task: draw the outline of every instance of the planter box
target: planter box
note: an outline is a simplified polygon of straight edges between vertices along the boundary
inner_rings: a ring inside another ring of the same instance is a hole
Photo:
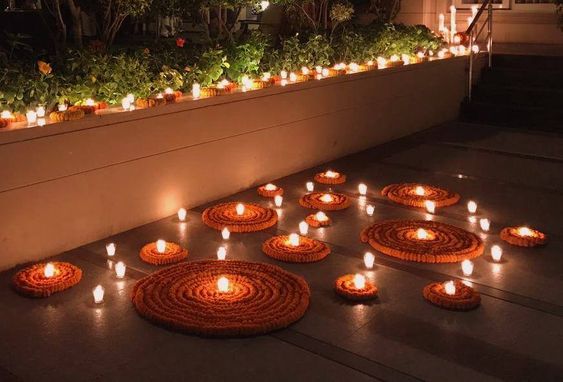
[[[192,207],[236,192],[412,133],[455,118],[466,90],[467,56],[395,68],[373,71],[245,93],[186,102],[133,112],[90,117],[79,121],[0,133],[0,198],[2,255],[0,259],[0,270],[23,262],[40,259],[173,214],[181,206]]]

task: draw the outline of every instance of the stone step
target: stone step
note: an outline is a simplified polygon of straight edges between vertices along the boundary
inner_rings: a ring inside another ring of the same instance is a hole
[[[485,83],[491,85],[504,86],[502,87],[511,86],[536,87],[555,89],[563,89],[563,70],[550,70],[546,69],[540,70],[532,68],[525,69],[523,68],[502,68],[494,67],[491,69],[487,69],[483,71],[480,83]]]
[[[563,67],[563,56],[544,56],[522,55],[514,55],[500,54],[493,56],[493,67],[504,68],[530,69],[535,70],[557,70],[561,71]]]
[[[473,94],[473,100],[479,102],[484,102],[496,104],[504,104],[508,105],[513,104],[527,106],[536,106],[563,109],[563,88],[528,87],[518,86],[504,86],[483,82],[474,87]]]

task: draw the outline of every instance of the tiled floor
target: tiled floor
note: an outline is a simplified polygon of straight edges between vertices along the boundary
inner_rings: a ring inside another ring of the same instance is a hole
[[[199,216],[205,205],[188,212],[188,223],[179,223],[174,216],[82,247],[56,257],[70,261],[84,269],[84,278],[78,286],[43,300],[26,299],[14,293],[8,285],[14,270],[0,273],[0,307],[2,314],[0,357],[0,380],[72,380],[273,380],[286,381],[371,380],[540,380],[563,380],[563,239],[560,222],[563,216],[563,137],[555,135],[453,123],[274,181],[287,190],[278,227],[259,233],[233,235],[227,245],[229,258],[275,263],[306,278],[312,290],[311,305],[304,318],[289,328],[263,337],[240,339],[205,339],[171,332],[148,323],[136,314],[128,297],[136,280],[158,268],[141,262],[137,254],[142,245],[159,238],[179,242],[190,250],[189,261],[214,258],[218,246],[224,244],[219,233],[204,226]],[[481,234],[487,246],[485,255],[475,260],[475,275],[469,279],[482,294],[482,306],[473,312],[461,313],[442,310],[424,302],[420,292],[428,282],[462,277],[459,264],[427,265],[403,262],[377,253],[375,270],[365,274],[380,287],[380,298],[371,304],[348,304],[336,296],[332,289],[336,276],[362,270],[362,255],[369,248],[359,241],[359,232],[373,221],[391,218],[429,218],[423,211],[402,207],[380,197],[381,187],[394,182],[422,182],[450,188],[462,194],[461,204],[440,210],[430,218],[480,233],[477,225],[468,222],[465,204],[470,198],[479,202],[479,216],[493,220],[490,234]],[[329,243],[333,254],[318,264],[281,264],[260,253],[261,242],[277,232],[296,232],[307,211],[296,202],[305,191],[305,183],[317,171],[328,167],[348,174],[349,183],[334,188],[353,197],[353,206],[346,211],[329,213],[335,222],[332,227],[312,231],[309,235]],[[536,249],[520,249],[501,242],[497,234],[503,226],[525,223],[540,229],[552,236],[548,246]],[[115,261],[124,261],[128,267],[126,280],[117,281],[108,266],[104,243],[112,241],[119,246]],[[91,290],[98,282],[106,288],[106,301],[100,308],[92,304]],[[269,206],[252,188],[225,200],[257,201]],[[489,247],[499,243],[504,249],[505,260],[497,265],[490,260]],[[362,181],[369,186],[367,201],[356,198],[356,186]],[[363,210],[366,202],[376,205],[375,215],[369,218]]]

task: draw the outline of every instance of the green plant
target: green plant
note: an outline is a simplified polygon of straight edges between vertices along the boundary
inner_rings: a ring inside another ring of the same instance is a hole
[[[265,36],[258,32],[250,35],[250,37],[244,43],[234,44],[231,45],[228,50],[228,61],[230,65],[226,70],[226,73],[231,80],[239,82],[244,75],[257,75],[260,71],[260,66],[266,50],[269,44]]]
[[[219,79],[230,66],[230,65],[227,61],[227,57],[222,49],[218,48],[210,48],[203,53],[192,67],[187,67],[186,70],[187,83],[192,83],[196,82],[205,87],[210,85]]]

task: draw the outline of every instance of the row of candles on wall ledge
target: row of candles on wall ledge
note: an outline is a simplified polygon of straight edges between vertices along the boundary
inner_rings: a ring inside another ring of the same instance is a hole
[[[388,58],[380,57],[374,60],[370,60],[363,64],[353,62],[348,64],[344,63],[335,64],[332,68],[317,66],[312,69],[304,66],[297,72],[281,71],[277,77],[268,72],[264,73],[259,79],[254,79],[248,76],[243,76],[240,82],[240,91],[244,92],[260,89],[255,86],[256,81],[261,81],[265,83],[275,83],[283,86],[304,81],[313,78],[320,80],[334,76],[334,72],[341,74],[351,74],[374,69],[382,69],[402,65],[407,65],[427,60],[442,59],[454,56],[465,55],[469,53],[468,49],[472,49],[474,53],[479,53],[479,45],[464,46],[460,41],[455,41],[449,47],[445,47],[435,52],[431,50],[418,52],[413,56],[408,54],[394,55]],[[0,118],[11,123],[26,123],[28,127],[46,125],[48,118],[48,114],[44,105],[40,105],[33,109],[30,109],[20,118],[7,109],[0,112]],[[134,94],[129,94],[121,100],[121,107],[112,108],[110,112],[127,111],[133,111],[137,109]],[[200,84],[193,83],[191,93],[192,99],[196,100],[202,98],[202,88]],[[156,99],[167,99],[171,97],[176,100],[175,91],[171,88],[166,88],[163,92],[156,95]],[[236,86],[224,78],[214,86],[218,89],[224,89]],[[80,103],[84,106],[95,107],[101,103],[89,98]],[[67,111],[68,107],[66,103],[57,105],[57,111],[62,112]],[[100,113],[96,110],[95,115]]]

